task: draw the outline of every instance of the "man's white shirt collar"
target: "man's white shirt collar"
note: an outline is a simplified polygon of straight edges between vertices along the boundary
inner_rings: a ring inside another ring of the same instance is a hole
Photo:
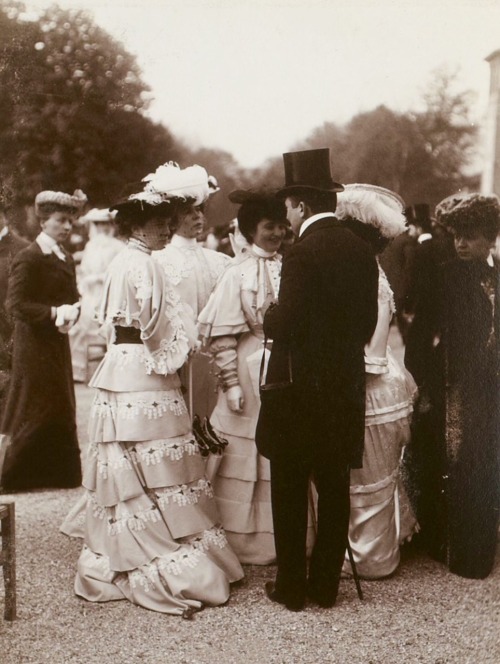
[[[9,229],[8,226],[4,226],[4,227],[0,232],[0,240],[4,238],[9,233]]]
[[[62,260],[66,260],[63,251],[57,243],[57,241],[52,238],[43,231],[41,231],[35,240],[41,249],[44,254],[49,254],[53,253],[57,256]]]
[[[312,216],[307,219],[302,225],[299,231],[299,238],[304,233],[307,228],[317,221],[324,218],[335,218],[335,214],[332,212],[322,212],[324,213],[319,213]]]

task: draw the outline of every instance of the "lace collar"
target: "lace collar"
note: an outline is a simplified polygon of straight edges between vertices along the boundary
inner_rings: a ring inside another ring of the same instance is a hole
[[[139,239],[134,237],[130,237],[127,244],[129,247],[143,252],[149,254],[153,253],[152,252],[143,241]]]

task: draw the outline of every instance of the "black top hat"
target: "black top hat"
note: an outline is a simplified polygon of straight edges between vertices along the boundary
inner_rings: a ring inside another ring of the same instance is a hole
[[[285,186],[276,194],[281,198],[285,197],[291,194],[307,191],[328,192],[342,192],[344,188],[342,184],[333,181],[330,168],[330,152],[329,148],[315,149],[295,152],[291,152],[283,154],[285,174]]]

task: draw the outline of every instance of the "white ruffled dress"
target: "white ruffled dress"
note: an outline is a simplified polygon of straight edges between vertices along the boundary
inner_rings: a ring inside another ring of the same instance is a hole
[[[379,265],[378,321],[375,332],[365,351],[366,381],[366,408],[363,465],[361,469],[351,470],[350,489],[351,508],[350,513],[349,538],[358,573],[365,578],[382,578],[396,571],[400,558],[399,549],[401,542],[411,537],[416,528],[416,522],[400,479],[401,458],[405,445],[410,441],[410,427],[414,400],[416,396],[416,385],[410,373],[399,365],[387,343],[390,323],[395,311],[393,294],[385,274]],[[343,569],[349,573],[351,569],[347,558]]]
[[[107,352],[90,385],[97,388],[89,425],[89,447],[84,469],[84,498],[68,516],[61,529],[65,534],[84,538],[75,583],[76,594],[90,601],[128,600],[143,607],[165,613],[176,614],[225,603],[229,596],[229,584],[243,577],[242,568],[228,544],[218,518],[211,485],[205,475],[205,464],[194,441],[177,371],[185,362],[196,335],[182,309],[177,295],[166,282],[164,272],[144,247],[131,241],[109,266],[99,317],[109,336]],[[115,343],[117,326],[139,329],[142,343]]]

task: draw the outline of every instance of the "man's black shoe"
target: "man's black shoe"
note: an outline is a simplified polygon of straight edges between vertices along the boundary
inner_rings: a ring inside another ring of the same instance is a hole
[[[274,582],[270,581],[265,583],[265,590],[267,597],[272,601],[284,605],[288,610],[296,612],[303,610],[305,603],[305,599],[285,599],[276,591]]]
[[[320,592],[313,587],[308,585],[307,591],[307,595],[308,599],[322,608],[331,608],[335,605],[336,599],[336,595],[329,595]]]

